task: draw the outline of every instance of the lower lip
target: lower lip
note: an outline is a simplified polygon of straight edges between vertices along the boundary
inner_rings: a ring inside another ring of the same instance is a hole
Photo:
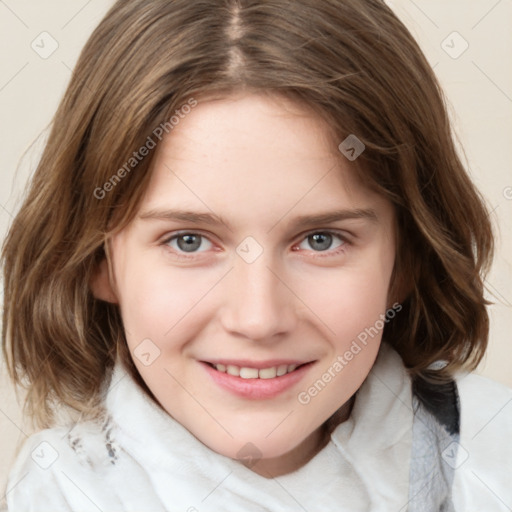
[[[257,400],[273,398],[294,386],[302,379],[314,362],[305,364],[292,372],[278,377],[267,379],[262,379],[258,378],[252,379],[245,379],[222,372],[218,371],[207,363],[200,362],[214,381],[221,387],[243,398]]]

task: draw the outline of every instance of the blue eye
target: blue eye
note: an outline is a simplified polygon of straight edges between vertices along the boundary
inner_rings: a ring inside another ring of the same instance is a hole
[[[207,242],[208,246],[207,246],[206,250],[210,249],[212,245],[210,241],[205,237],[199,234],[193,233],[180,233],[182,234],[175,235],[164,242],[174,250],[178,252],[191,253],[200,252],[204,251],[197,251],[203,244],[203,242]]]
[[[331,232],[326,232],[322,231],[309,234],[299,246],[303,249],[302,244],[306,243],[316,252],[322,252],[326,251],[330,249],[336,249],[342,246],[346,243],[341,236],[335,233]],[[333,246],[333,241],[335,244],[335,239],[338,239],[339,242]]]

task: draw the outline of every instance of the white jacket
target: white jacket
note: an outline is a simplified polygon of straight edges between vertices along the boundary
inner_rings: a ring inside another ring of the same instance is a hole
[[[427,501],[411,495],[411,456],[414,420],[411,381],[397,353],[384,344],[370,374],[358,392],[350,418],[336,427],[328,444],[312,459],[297,471],[272,479],[267,479],[253,472],[240,462],[213,452],[147,397],[120,364],[116,366],[106,399],[109,416],[103,421],[83,423],[44,430],[30,437],[23,446],[10,473],[7,488],[7,504],[10,512],[122,512],[202,512],[301,511],[314,512],[339,511],[406,512],[417,501],[414,510],[429,510]],[[457,378],[461,409],[461,431],[457,446],[449,444],[441,455],[446,468],[453,472],[452,500],[454,508],[439,509],[469,512],[504,512],[512,510],[512,390],[482,377],[471,374]],[[420,492],[434,492],[424,485]]]

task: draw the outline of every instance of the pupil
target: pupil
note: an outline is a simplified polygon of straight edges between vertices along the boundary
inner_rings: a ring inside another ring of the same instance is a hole
[[[177,243],[180,249],[187,252],[192,252],[196,250],[200,247],[200,237],[196,235],[188,234],[190,235],[182,235],[177,239]]]
[[[331,246],[332,242],[332,235],[325,233],[317,233],[309,236],[310,244],[313,248],[322,251],[327,250]],[[317,244],[316,246],[315,248],[315,244]]]

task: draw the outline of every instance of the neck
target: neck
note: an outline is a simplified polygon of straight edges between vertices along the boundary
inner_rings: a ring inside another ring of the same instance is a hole
[[[265,478],[272,478],[293,472],[303,466],[325,447],[329,442],[331,434],[337,425],[347,420],[350,415],[354,401],[355,396],[353,396],[326,421],[316,430],[292,450],[278,457],[261,459],[250,469]]]

